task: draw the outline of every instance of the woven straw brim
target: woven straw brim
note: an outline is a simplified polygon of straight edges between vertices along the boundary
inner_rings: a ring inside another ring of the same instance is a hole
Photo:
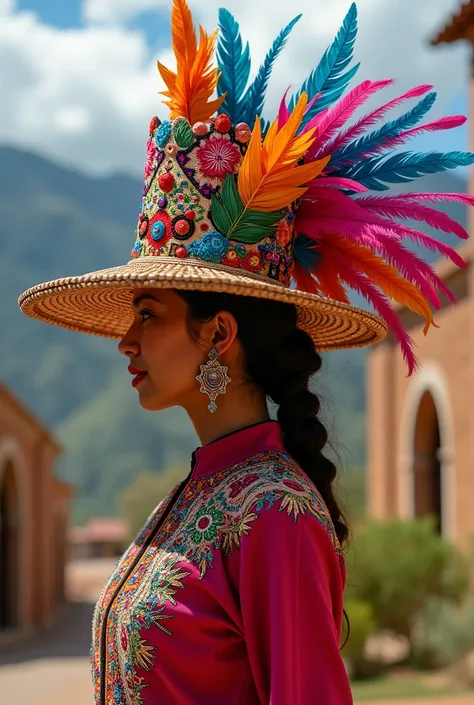
[[[26,315],[61,327],[106,337],[121,338],[132,324],[131,302],[134,288],[168,288],[220,292],[268,299],[294,304],[298,311],[298,325],[310,335],[319,351],[364,346],[378,342],[387,334],[386,325],[377,316],[353,306],[285,287],[253,274],[229,267],[190,259],[170,261],[170,257],[143,257],[124,265],[80,276],[60,279],[35,286],[22,294],[18,303]]]

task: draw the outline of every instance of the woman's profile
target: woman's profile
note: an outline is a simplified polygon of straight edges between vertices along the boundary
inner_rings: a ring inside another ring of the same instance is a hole
[[[418,86],[354,120],[354,112],[392,82],[367,80],[350,88],[358,67],[351,63],[357,24],[356,8],[352,4],[335,39],[300,90],[282,99],[274,121],[261,119],[266,87],[272,66],[299,17],[280,33],[252,82],[248,48],[231,13],[219,12],[219,33],[196,32],[186,0],[173,0],[172,35],[176,73],[158,63],[170,117],[151,119],[146,150],[145,183],[131,261],[121,266],[40,284],[22,294],[19,305],[28,316],[80,332],[117,338],[141,406],[151,412],[181,405],[193,423],[202,445],[193,453],[188,476],[156,507],[113,571],[95,608],[91,657],[97,705],[347,705],[353,701],[342,655],[345,573],[344,550],[349,530],[332,487],[337,468],[325,453],[327,432],[319,417],[320,399],[307,385],[322,366],[322,351],[375,344],[389,332],[398,342],[410,375],[417,368],[412,343],[391,303],[392,299],[424,318],[426,333],[433,322],[432,309],[440,306],[439,292],[453,300],[444,283],[410,244],[424,245],[462,265],[458,252],[416,228],[416,220],[465,238],[464,228],[429,204],[451,199],[472,206],[473,198],[458,194],[403,192],[387,196],[373,194],[425,174],[473,163],[471,153],[408,153],[398,149],[416,134],[457,126],[465,120],[459,116],[420,124],[435,100],[429,86]],[[356,307],[349,302],[350,289],[367,298],[375,313]],[[389,110],[407,104],[405,113],[384,123]],[[270,417],[268,402],[276,407],[276,420]]]

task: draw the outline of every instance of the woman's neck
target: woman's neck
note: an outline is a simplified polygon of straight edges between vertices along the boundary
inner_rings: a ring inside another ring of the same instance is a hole
[[[214,413],[210,412],[205,403],[195,407],[186,409],[202,445],[205,445],[221,437],[252,425],[269,420],[269,415],[265,396],[261,391],[244,384],[232,388],[230,386],[226,395],[220,396],[216,399],[217,409]]]

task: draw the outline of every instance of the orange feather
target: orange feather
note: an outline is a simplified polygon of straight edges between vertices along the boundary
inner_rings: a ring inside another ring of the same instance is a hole
[[[184,117],[192,124],[199,121],[208,121],[225,99],[225,95],[213,100],[210,99],[216,88],[219,76],[218,69],[212,67],[217,30],[209,37],[203,28],[199,26],[200,34],[200,41],[198,46],[191,12],[185,0],[173,0],[172,17],[171,16],[173,48],[177,64],[177,70],[176,74],[164,66],[161,62],[157,62],[159,72],[168,90],[161,92],[168,100],[164,101],[171,111],[170,118]]]
[[[400,276],[396,269],[366,247],[353,242],[342,236],[334,236],[331,240],[331,244],[327,246],[327,253],[323,255],[323,260],[330,261],[331,252],[337,251],[338,255],[343,257],[353,267],[364,274],[390,298],[417,313],[425,319],[424,335],[426,335],[431,325],[437,327],[433,320],[432,313],[428,302],[418,289],[410,282]],[[321,250],[325,249],[325,245],[321,244]]]
[[[260,118],[257,116],[248,148],[239,170],[238,183],[239,194],[246,208],[266,212],[276,211],[301,197],[307,189],[306,184],[320,174],[330,159],[330,156],[307,164],[297,166],[297,163],[315,140],[315,129],[298,136],[297,132],[301,124],[307,102],[307,95],[303,92],[298,102],[284,126],[279,131],[277,119],[270,127],[262,145],[262,139]]]

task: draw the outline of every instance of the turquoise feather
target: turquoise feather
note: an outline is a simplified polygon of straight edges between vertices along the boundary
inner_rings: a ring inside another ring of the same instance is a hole
[[[307,93],[310,100],[317,94],[321,94],[306,114],[302,124],[302,128],[316,115],[339,99],[358,70],[359,64],[344,72],[353,58],[353,50],[357,32],[357,7],[353,2],[332,44],[325,52],[318,65],[303,84],[299,92],[291,99],[289,107],[292,111],[303,91]]]
[[[217,88],[218,95],[222,96],[225,92],[226,97],[218,112],[225,113],[231,118],[234,125],[244,120],[243,113],[245,108],[243,97],[248,82],[251,66],[249,46],[247,42],[244,49],[238,22],[227,9],[219,9],[219,40],[217,48],[217,60],[221,73]]]
[[[253,127],[256,116],[261,116],[263,109],[268,82],[272,72],[273,64],[282,50],[292,29],[302,15],[298,15],[283,29],[273,43],[265,58],[265,59],[254,80],[248,89],[243,99],[244,107],[242,114],[242,121]]]
[[[387,183],[404,183],[412,181],[426,174],[438,173],[446,170],[464,166],[468,166],[474,163],[474,153],[456,151],[445,153],[438,152],[420,153],[404,152],[387,157],[386,155],[377,156],[366,159],[350,167],[331,173],[331,176],[340,176],[353,179],[369,189],[380,191],[388,189]]]

